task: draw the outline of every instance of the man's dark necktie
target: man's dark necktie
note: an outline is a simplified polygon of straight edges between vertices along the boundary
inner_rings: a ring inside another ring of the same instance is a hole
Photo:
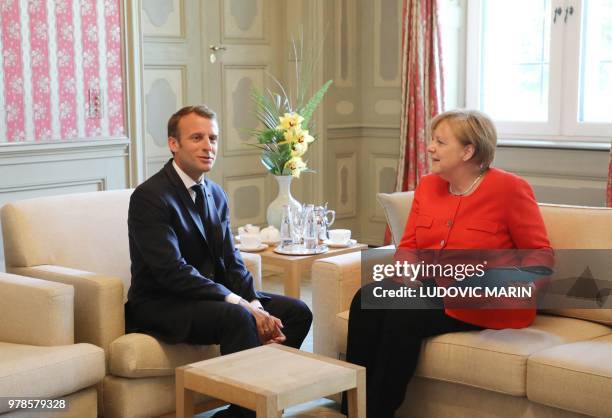
[[[202,184],[197,184],[192,187],[196,194],[195,205],[202,222],[206,235],[209,248],[213,255],[215,263],[215,274],[218,278],[217,274],[224,273],[221,259],[222,255],[222,237],[221,226],[213,222],[209,206],[205,198]]]

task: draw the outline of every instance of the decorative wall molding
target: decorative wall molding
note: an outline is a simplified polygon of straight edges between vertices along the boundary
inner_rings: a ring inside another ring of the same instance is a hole
[[[329,140],[353,138],[360,137],[366,140],[374,138],[389,138],[398,139],[400,134],[399,126],[389,125],[354,125],[328,125],[327,135]]]
[[[357,206],[358,198],[357,193],[358,187],[357,183],[359,178],[357,174],[357,169],[358,165],[356,152],[348,153],[336,153],[335,156],[336,165],[335,174],[336,189],[334,206],[332,207],[336,212],[336,219],[351,218],[357,216]]]
[[[107,138],[109,139],[72,141],[60,142],[34,143],[21,143],[7,144],[0,146],[0,167],[24,164],[24,163],[33,164],[48,162],[56,162],[91,159],[126,157],[129,155],[129,149],[130,141],[126,138]]]
[[[142,15],[142,33],[147,42],[184,42],[186,36],[185,31],[185,7],[184,0],[165,0],[163,1],[157,0],[154,5],[152,0],[142,0],[142,8],[144,12]],[[165,13],[165,20],[157,22],[156,19],[151,19],[151,13]],[[168,5],[178,10],[155,10],[155,5],[159,8]]]

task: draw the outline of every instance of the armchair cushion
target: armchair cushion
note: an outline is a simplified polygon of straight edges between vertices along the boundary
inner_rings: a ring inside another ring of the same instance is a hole
[[[183,365],[219,356],[219,347],[214,345],[165,344],[148,335],[139,333],[131,333],[122,336],[110,344],[110,370],[113,375],[130,378],[136,378],[166,376],[174,376],[175,368]]]
[[[104,351],[98,347],[88,344],[82,344],[46,347],[16,344],[0,342],[0,393],[6,397],[31,397],[54,398],[69,394],[96,384],[103,379],[105,372]],[[0,413],[7,411],[6,405],[1,404]]]

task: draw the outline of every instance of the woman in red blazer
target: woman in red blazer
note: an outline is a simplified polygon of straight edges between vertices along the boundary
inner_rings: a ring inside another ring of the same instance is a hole
[[[432,122],[432,138],[427,150],[431,159],[431,174],[424,176],[417,187],[407,225],[395,258],[402,258],[402,253],[417,249],[442,250],[464,250],[533,249],[538,250],[535,256],[518,259],[517,252],[506,252],[507,256],[495,261],[497,265],[530,266],[537,265],[552,266],[552,252],[543,221],[532,190],[528,183],[516,175],[491,167],[497,139],[495,127],[487,116],[477,111],[456,110],[439,114]],[[347,361],[367,367],[367,417],[372,418],[391,418],[403,401],[407,385],[416,368],[423,338],[450,332],[484,329],[521,328],[531,324],[535,316],[535,308],[521,309],[482,309],[448,308],[441,299],[429,309],[362,309],[362,295],[374,286],[366,286],[357,293],[351,304],[347,348]]]

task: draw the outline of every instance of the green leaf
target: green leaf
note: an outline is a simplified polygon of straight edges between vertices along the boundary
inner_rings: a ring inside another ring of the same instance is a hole
[[[308,125],[316,107],[319,105],[331,84],[332,84],[332,80],[328,80],[312,97],[304,107],[304,108],[298,110],[298,113],[304,118],[303,125],[304,127],[308,127]]]

